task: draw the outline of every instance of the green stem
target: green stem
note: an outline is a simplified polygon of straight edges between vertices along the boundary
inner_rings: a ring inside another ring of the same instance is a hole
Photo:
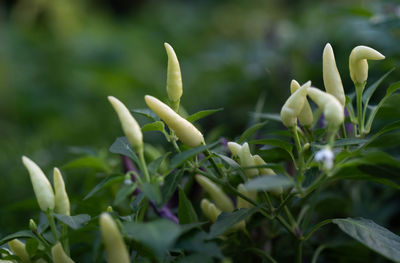
[[[279,206],[275,211],[276,214],[279,214],[281,209],[286,206],[286,205],[296,194],[292,192],[293,193],[288,194],[286,198],[283,200]]]
[[[320,254],[327,246],[325,245],[320,245],[314,253],[312,259],[311,263],[317,263],[317,260]]]
[[[345,122],[343,122],[341,126],[342,130],[342,134],[343,138],[347,138],[347,132],[346,131]]]
[[[54,217],[53,212],[52,210],[48,210],[46,213],[47,218],[49,222],[50,227],[55,241],[56,241],[60,240],[58,238],[58,232],[56,226]]]
[[[38,233],[37,228],[36,230],[32,230],[33,234],[42,242],[45,247],[49,249],[51,248],[49,243]]]
[[[284,209],[286,214],[293,229],[296,229],[297,228],[297,224],[293,216],[287,206],[285,204]]]
[[[301,193],[302,192],[302,188],[301,186],[302,182],[304,179],[303,169],[304,167],[304,159],[303,152],[299,137],[298,135],[297,126],[293,126],[292,130],[294,137],[296,147],[298,154],[298,165],[297,163],[298,170],[296,184],[297,191]]]
[[[66,224],[62,223],[61,226],[61,230],[62,234],[63,244],[64,250],[69,257],[70,254],[69,240],[68,235],[68,226]]]
[[[211,152],[208,149],[203,152],[210,162],[217,174],[218,174],[219,178],[223,178],[224,176],[224,174],[218,166],[214,159],[213,160]]]
[[[141,222],[143,222],[146,212],[149,202],[147,198],[146,198],[142,200],[141,204],[141,208],[138,212],[138,214],[136,220],[136,221]]]
[[[149,183],[150,182],[150,178],[147,168],[146,163],[144,157],[144,153],[142,149],[140,152],[139,150],[139,159],[142,170],[144,176],[145,182]]]
[[[297,263],[301,263],[302,261],[302,246],[303,242],[302,240],[298,240],[297,248],[296,253],[296,261]]]
[[[357,83],[355,84],[356,90],[356,94],[357,112],[358,128],[358,132],[360,137],[363,137],[364,129],[363,117],[362,106],[362,95],[365,85],[365,83]]]
[[[332,223],[332,219],[327,219],[323,221],[322,221],[314,226],[308,233],[304,238],[304,241],[308,240],[315,231],[316,231],[323,226],[328,224],[331,223]]]
[[[285,221],[283,217],[279,215],[276,216],[276,217],[280,224],[290,233],[296,238],[298,238],[298,237],[294,231],[289,224]]]

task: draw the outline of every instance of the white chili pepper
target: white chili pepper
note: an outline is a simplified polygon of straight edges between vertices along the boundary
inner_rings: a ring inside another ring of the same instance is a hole
[[[301,125],[304,126],[308,127],[312,125],[313,121],[313,115],[312,110],[309,103],[306,98],[303,107],[301,111],[297,117]],[[300,88],[300,85],[296,80],[292,80],[290,86],[290,90],[292,94]]]
[[[61,173],[58,168],[54,168],[53,178],[55,197],[55,211],[60,214],[66,215],[70,215],[70,203],[68,195],[65,188],[65,184],[62,176]]]
[[[311,82],[309,81],[303,85],[289,97],[283,106],[280,113],[283,124],[288,128],[290,128],[296,125],[297,118],[301,112],[303,108],[304,104],[306,100],[307,90],[308,86],[309,88],[311,84]]]
[[[332,46],[328,43],[325,47],[323,53],[323,79],[325,88],[328,93],[336,97],[343,107],[345,104],[345,96],[343,86],[340,75],[337,68],[333,51]]]
[[[180,69],[179,62],[173,48],[167,43],[164,43],[164,44],[168,57],[167,81],[167,88],[166,86],[168,97],[172,103],[176,104],[177,102],[179,106],[179,102],[183,92],[182,85],[181,71]]]
[[[75,263],[65,252],[61,244],[61,243],[58,242],[57,244],[52,247],[51,252],[54,263]]]
[[[385,56],[373,49],[369,47],[365,46],[356,46],[351,52],[349,59],[349,64],[350,74],[351,78],[355,84],[362,84],[367,81],[368,75],[368,64],[367,60],[381,60],[385,58]]]
[[[212,199],[222,211],[231,212],[234,210],[234,206],[231,200],[222,190],[222,189],[205,176],[200,175],[196,175],[195,178],[196,180],[202,187],[210,196]]]

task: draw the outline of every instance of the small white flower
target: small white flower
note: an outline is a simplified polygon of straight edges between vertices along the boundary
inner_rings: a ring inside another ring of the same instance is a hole
[[[317,162],[321,162],[323,164],[323,168],[327,170],[328,170],[332,169],[333,165],[334,158],[334,154],[331,150],[330,148],[324,148],[316,153],[315,158],[315,159]]]

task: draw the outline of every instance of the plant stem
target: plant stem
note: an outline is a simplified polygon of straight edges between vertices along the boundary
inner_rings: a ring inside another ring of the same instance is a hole
[[[304,159],[303,152],[299,137],[298,135],[297,126],[294,126],[292,129],[293,134],[296,147],[298,154],[298,165],[297,163],[298,170],[296,183],[296,187],[299,193],[302,193],[302,189],[301,185],[303,180],[304,180],[303,170],[304,166]]]
[[[358,132],[360,137],[363,137],[364,129],[363,117],[362,106],[362,93],[364,89],[366,83],[357,83],[355,84],[356,90],[356,94],[357,112],[358,128]]]
[[[216,172],[217,173],[219,178],[223,178],[224,176],[224,174],[218,166],[214,159],[213,160],[212,155],[211,153],[208,149],[204,151],[203,152],[210,162]]]
[[[298,240],[297,248],[296,253],[296,261],[297,263],[301,263],[302,261],[302,246],[303,242],[302,240]]]
[[[328,219],[324,220],[314,226],[308,233],[304,238],[304,241],[308,240],[315,231],[319,229],[319,228],[332,222],[332,219]]]
[[[61,225],[61,229],[63,242],[62,241],[64,249],[64,250],[69,257],[70,253],[69,241],[68,234],[68,226],[66,224],[62,223]]]
[[[49,222],[49,223],[53,236],[56,242],[57,240],[58,242],[58,232],[56,226],[54,217],[53,212],[52,210],[49,210],[45,213],[47,218]]]
[[[141,169],[143,173],[145,181],[149,183],[150,182],[150,178],[147,168],[146,163],[144,157],[144,153],[142,149],[140,152],[139,150],[139,157]]]
[[[347,132],[346,131],[345,122],[343,122],[341,126],[342,130],[342,134],[343,138],[347,138]]]
[[[294,231],[288,223],[279,215],[276,216],[276,217],[280,224],[290,233],[296,238],[298,238],[298,237]]]
[[[320,245],[314,253],[312,259],[311,263],[317,263],[317,260],[320,254],[327,246],[325,245]]]

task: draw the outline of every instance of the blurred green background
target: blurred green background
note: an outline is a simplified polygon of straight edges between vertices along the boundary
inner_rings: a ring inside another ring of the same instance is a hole
[[[322,51],[327,41],[332,44],[346,91],[351,92],[353,88],[348,72],[348,56],[355,45],[368,45],[382,52],[388,58],[384,61],[370,63],[370,80],[375,80],[400,62],[400,3],[396,1],[321,1],[203,0],[192,1],[106,0],[93,1],[63,0],[7,0],[0,3],[0,236],[16,231],[27,225],[30,217],[37,216],[37,207],[27,174],[22,165],[21,156],[26,155],[35,160],[49,176],[53,166],[61,166],[77,212],[83,211],[96,202],[82,203],[82,198],[99,179],[119,164],[118,158],[106,152],[114,139],[122,134],[118,121],[105,96],[114,95],[131,108],[144,108],[143,95],[149,94],[164,98],[167,60],[163,43],[168,42],[174,47],[181,64],[184,92],[181,103],[190,114],[202,109],[223,107],[224,111],[202,120],[201,125],[205,135],[223,136],[232,139],[243,131],[250,122],[249,112],[253,111],[260,96],[265,96],[264,112],[278,112],[289,94],[289,82],[294,78],[301,82],[312,80],[314,86],[322,88]],[[92,165],[87,169],[74,169],[63,166],[70,161],[85,154],[93,156]],[[383,122],[400,117],[400,107],[392,107],[390,114],[382,115]],[[385,82],[385,86],[400,78],[400,73],[397,69]],[[108,159],[106,167],[100,163],[102,159]],[[378,98],[384,94],[383,88],[378,91]],[[91,209],[104,210],[106,206],[99,206]],[[271,123],[271,128],[281,126]]]

